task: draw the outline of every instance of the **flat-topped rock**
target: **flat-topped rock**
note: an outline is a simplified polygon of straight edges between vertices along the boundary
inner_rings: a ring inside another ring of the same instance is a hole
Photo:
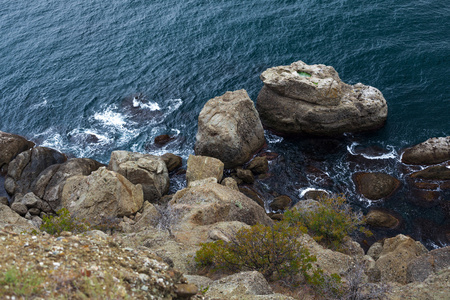
[[[271,68],[263,72],[260,77],[265,84],[258,96],[257,103],[257,109],[263,124],[276,132],[283,134],[308,134],[322,136],[327,136],[349,132],[357,132],[376,129],[383,126],[387,117],[387,104],[381,92],[376,88],[358,83],[352,86],[342,82],[334,68],[330,66],[320,65],[308,65],[301,61],[297,61],[288,66],[280,66]]]

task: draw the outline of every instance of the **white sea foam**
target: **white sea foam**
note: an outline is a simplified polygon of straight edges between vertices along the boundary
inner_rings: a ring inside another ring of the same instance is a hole
[[[328,191],[324,189],[308,187],[309,188],[303,188],[299,189],[299,197],[302,198],[303,198],[306,193],[310,191],[321,191],[329,193],[328,192]]]
[[[154,102],[145,103],[139,100],[139,98],[135,97],[133,99],[133,107],[137,108],[148,109],[151,111],[157,111],[161,110],[160,105],[159,107],[158,103]]]
[[[278,136],[271,133],[267,131],[265,131],[265,136],[266,140],[269,144],[273,144],[280,143],[284,140],[283,137]]]
[[[347,146],[347,149],[350,154],[356,156],[356,155],[360,155],[367,159],[373,160],[386,159],[394,159],[398,157],[397,153],[394,148],[393,146],[387,146],[388,150],[389,148],[391,152],[375,156],[368,155],[364,153],[356,153],[355,151],[355,147],[361,144],[354,142],[352,144]]]
[[[123,114],[116,112],[112,111],[111,109],[107,109],[107,110],[100,112],[95,113],[93,117],[95,120],[100,121],[103,125],[108,126],[114,127],[122,130],[127,123],[126,118]]]
[[[42,102],[38,103],[35,104],[30,107],[32,109],[36,109],[41,107],[45,107],[48,103],[47,99],[45,97],[44,100]]]

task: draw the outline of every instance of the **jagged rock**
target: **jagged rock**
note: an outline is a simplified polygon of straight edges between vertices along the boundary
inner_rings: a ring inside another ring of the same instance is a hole
[[[165,154],[161,156],[161,157],[165,163],[169,172],[171,172],[177,169],[182,166],[182,159],[181,157],[171,153],[165,153]]]
[[[31,192],[26,194],[20,200],[28,209],[33,208],[38,208],[40,198],[35,195],[35,194]]]
[[[444,269],[450,268],[450,246],[442,248],[433,250],[414,259],[408,264],[406,273],[406,277],[408,282],[418,281],[421,282],[425,280],[429,275],[435,274]]]
[[[160,157],[152,155],[123,151],[113,151],[111,154],[111,158],[108,167],[108,169],[116,172],[122,175],[134,184],[141,184],[144,194],[144,200],[151,202],[156,202],[164,195],[168,193],[170,181],[167,168],[165,162]]]
[[[179,218],[172,223],[176,229],[175,235],[181,241],[185,241],[186,243],[197,244],[206,240],[210,228],[207,225],[225,221],[240,221],[250,225],[258,224],[271,225],[272,221],[265,213],[264,209],[241,193],[219,184],[212,183],[178,191],[169,203],[169,207]]]
[[[261,157],[255,157],[249,164],[247,168],[248,169],[252,171],[255,175],[263,174],[267,173],[269,168],[267,157],[263,156]]]
[[[406,164],[421,165],[428,165],[440,163],[445,161],[450,160],[450,136],[444,137],[431,138],[422,143],[416,145],[410,148],[406,149],[402,156],[402,162]]]
[[[207,102],[200,113],[198,119],[198,131],[196,136],[195,151],[196,155],[201,155],[214,157],[220,159],[224,164],[226,168],[231,168],[239,166],[247,162],[256,151],[264,145],[265,141],[263,128],[257,112],[252,101],[245,90],[240,90],[232,92],[227,92],[223,95],[212,99]]]
[[[209,288],[204,295],[212,299],[242,299],[247,295],[269,295],[273,293],[272,289],[262,274],[256,271],[249,272],[242,272],[225,277],[215,281],[209,285]]]
[[[272,210],[276,211],[288,209],[292,202],[292,201],[290,197],[285,195],[281,195],[281,196],[276,197],[269,205]]]
[[[354,180],[356,184],[358,191],[365,197],[371,200],[376,200],[387,197],[393,193],[400,185],[400,181],[397,179],[387,174],[381,173],[355,173],[354,176]]]
[[[22,152],[9,164],[8,169],[7,180],[12,181],[12,182],[5,183],[5,188],[9,194],[21,193],[25,194],[31,191],[34,182],[43,171],[52,165],[64,163],[67,159],[67,156],[58,151],[50,148],[42,147],[36,147],[32,149]]]
[[[246,170],[241,168],[237,168],[236,171],[236,176],[240,179],[245,183],[252,184],[254,181],[255,180],[253,175],[251,171],[250,170]]]
[[[38,229],[32,224],[34,223],[29,222],[24,218],[15,212],[8,206],[0,204],[0,228],[2,228],[13,232],[18,233],[25,231],[30,231]]]
[[[78,175],[85,176],[89,175],[103,165],[99,162],[92,159],[84,158],[73,158],[61,164],[52,165],[41,172],[32,185],[32,190],[36,196],[42,199],[49,204],[51,208],[55,211],[59,210],[61,207],[61,196],[63,188],[67,178]]]
[[[160,213],[155,207],[154,205],[146,201],[143,203],[142,213],[139,218],[135,218],[136,222],[132,225],[127,226],[126,230],[123,231],[127,232],[135,232],[140,231],[148,227],[148,226],[157,227],[162,217]]]
[[[265,207],[265,203],[264,196],[255,189],[254,187],[250,186],[241,186],[238,188],[240,192],[257,203],[259,205],[264,208]]]
[[[352,86],[342,82],[333,67],[322,65],[308,65],[301,61],[297,61],[288,66],[280,66],[271,68],[263,72],[260,77],[264,85],[257,98],[257,108],[264,125],[279,133],[288,134],[309,134],[323,136],[329,136],[346,132],[357,132],[379,128],[383,126],[387,117],[387,104],[381,92],[376,88],[359,83]]]
[[[417,172],[415,172],[409,176],[411,176],[411,178],[417,178],[429,180],[450,180],[450,166],[432,166]]]
[[[17,213],[22,216],[25,216],[28,211],[27,207],[22,203],[20,202],[15,202],[11,204],[11,209]]]
[[[384,209],[374,208],[372,208],[368,213],[366,217],[366,223],[369,225],[376,227],[381,227],[386,228],[393,229],[399,226],[401,222],[401,220],[393,214],[388,211]]]
[[[433,274],[428,277],[425,281],[421,282],[415,282],[402,286],[394,286],[394,287],[387,296],[387,300],[401,300],[405,299],[412,300],[449,300],[450,280],[450,268],[442,270],[437,274]]]
[[[191,181],[195,181],[212,177],[216,178],[216,182],[220,182],[223,176],[224,164],[218,159],[212,157],[204,156],[193,155],[189,155],[187,162],[187,167],[186,178],[188,186]]]
[[[406,273],[409,262],[419,256],[428,252],[426,248],[419,242],[417,242],[410,238],[400,234],[395,237],[384,240],[383,247],[379,257],[376,261],[376,268],[380,270],[381,274],[381,281],[397,282],[403,284],[407,283]]]
[[[234,190],[239,191],[239,189],[236,180],[230,177],[227,177],[222,180],[221,184],[230,188]]]
[[[34,147],[35,144],[18,135],[8,133],[0,131],[0,172],[6,171],[9,163],[20,153]]]
[[[143,194],[141,185],[134,185],[120,174],[107,170],[104,166],[95,171],[88,176],[73,176],[67,179],[62,192],[62,206],[68,209],[70,213],[80,219],[85,219],[93,224],[97,224],[102,222],[106,219],[113,219],[117,217],[127,216],[135,213],[143,206]]]

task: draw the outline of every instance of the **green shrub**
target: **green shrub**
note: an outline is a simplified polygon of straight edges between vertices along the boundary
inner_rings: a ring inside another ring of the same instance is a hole
[[[90,229],[90,226],[83,221],[79,220],[76,218],[71,216],[69,212],[65,207],[57,211],[57,216],[53,216],[51,215],[43,217],[43,222],[39,229],[53,235],[59,234],[63,231],[70,231],[76,233],[84,232]]]
[[[369,236],[373,233],[363,227],[365,220],[360,214],[353,212],[350,206],[347,202],[345,196],[336,196],[334,197],[326,197],[319,200],[321,205],[316,210],[306,211],[302,211],[294,210],[285,212],[283,222],[287,222],[291,226],[302,226],[306,227],[309,234],[318,242],[334,250],[342,250],[342,244],[345,237],[359,231]]]
[[[292,285],[297,285],[299,282],[299,273],[309,283],[316,287],[327,281],[326,277],[320,269],[314,268],[312,263],[316,261],[316,257],[310,254],[308,250],[301,245],[297,238],[303,233],[302,228],[298,227],[285,226],[285,224],[280,222],[271,227],[262,225],[257,225],[253,226],[249,229],[242,229],[235,233],[235,235],[229,242],[219,241],[201,244],[201,249],[197,251],[195,259],[199,267],[207,267],[213,270],[222,270],[236,272],[254,270],[258,271],[264,275],[267,280],[281,280]],[[332,280],[340,282],[339,276],[335,275]]]

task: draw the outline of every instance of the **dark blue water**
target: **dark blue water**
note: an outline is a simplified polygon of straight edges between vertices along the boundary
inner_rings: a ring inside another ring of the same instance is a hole
[[[20,134],[42,145],[55,148],[78,157],[83,156],[107,162],[111,151],[115,149],[160,153],[168,151],[187,157],[193,150],[198,114],[206,101],[229,90],[246,89],[254,101],[262,85],[258,76],[267,68],[300,60],[310,64],[321,63],[334,66],[343,81],[352,84],[359,82],[374,86],[381,90],[388,102],[389,114],[386,126],[374,134],[347,137],[331,154],[324,153],[317,164],[337,183],[331,190],[344,190],[356,202],[350,174],[360,168],[398,175],[398,152],[403,148],[424,141],[430,137],[450,135],[450,25],[450,2],[446,0],[400,1],[287,1],[260,0],[256,1],[175,1],[77,0],[66,2],[50,0],[20,1],[3,0],[0,9],[0,130]],[[392,158],[379,165],[360,167],[351,165],[347,159],[356,142],[360,145],[376,145],[392,152]],[[268,134],[269,147],[294,164],[306,164],[303,151],[311,146],[308,141],[282,140]],[[278,188],[294,197],[308,186],[321,187],[320,183],[292,178],[293,184]],[[176,141],[157,151],[152,145],[154,136],[168,134],[178,137]],[[422,210],[408,205],[393,207],[404,215],[421,214]],[[433,210],[434,221],[442,225],[449,221]],[[140,99],[132,103],[135,95]]]

